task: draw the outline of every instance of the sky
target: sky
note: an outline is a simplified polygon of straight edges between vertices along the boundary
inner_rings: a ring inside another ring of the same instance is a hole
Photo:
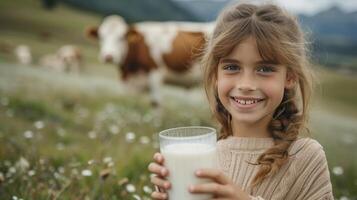
[[[281,6],[292,12],[300,14],[312,15],[315,14],[320,11],[325,10],[334,5],[338,5],[339,6],[344,10],[348,12],[355,11],[357,11],[357,0],[242,0],[240,1],[249,2],[265,2],[263,1],[272,2],[276,2]],[[195,1],[193,0],[182,0],[185,1]],[[224,0],[215,0],[218,1],[226,1]]]
[[[275,2],[289,10],[290,10],[296,13],[303,13],[308,15],[312,15],[322,10],[324,10],[334,5],[338,5],[339,6],[344,10],[348,12],[355,11],[357,10],[357,0],[275,0]]]

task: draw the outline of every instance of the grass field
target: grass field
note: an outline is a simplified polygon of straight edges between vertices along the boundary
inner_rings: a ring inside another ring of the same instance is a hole
[[[32,66],[17,65],[13,54],[0,51],[0,199],[125,199],[149,199],[152,187],[149,181],[149,174],[146,168],[154,152],[158,150],[157,134],[160,130],[177,126],[198,125],[214,126],[201,88],[187,90],[170,86],[164,86],[163,91],[165,101],[162,109],[158,111],[151,108],[148,94],[128,94],[117,81],[117,72],[114,66],[101,64],[97,60],[98,48],[96,43],[85,38],[84,33],[86,27],[100,22],[100,16],[71,9],[61,5],[53,11],[46,11],[41,9],[38,1],[13,0],[15,1],[0,1],[0,43],[12,46],[23,43],[28,44],[33,50],[35,62]],[[317,90],[311,115],[311,133],[324,147],[328,161],[336,199],[357,199],[357,92],[357,76],[338,74],[320,67],[318,75],[321,83]],[[38,68],[36,62],[42,54],[53,52],[63,44],[77,44],[83,51],[85,62],[85,69],[80,75],[60,74]],[[50,37],[44,40],[40,35],[43,31],[49,33]]]

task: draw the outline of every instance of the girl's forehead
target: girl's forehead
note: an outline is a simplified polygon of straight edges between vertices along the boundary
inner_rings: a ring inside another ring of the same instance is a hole
[[[244,39],[243,39],[232,46],[231,50],[227,52],[224,56],[223,56],[218,60],[221,61],[227,59],[234,59],[240,61],[238,62],[264,63],[279,64],[281,63],[277,61],[279,56],[274,54],[271,52],[266,52],[270,50],[265,48],[264,49],[265,45],[260,45],[259,43],[259,39],[258,41],[252,36],[250,36]]]

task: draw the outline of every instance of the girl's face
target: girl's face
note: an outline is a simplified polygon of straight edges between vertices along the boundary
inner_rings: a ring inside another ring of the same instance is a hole
[[[286,66],[263,61],[259,54],[255,39],[251,37],[249,37],[237,45],[229,55],[220,59],[218,66],[218,74],[217,81],[218,95],[221,102],[228,112],[232,115],[232,119],[234,123],[241,123],[255,125],[266,122],[266,124],[271,120],[275,110],[278,107],[282,100],[285,88],[289,89],[293,87],[293,80],[287,76],[287,70]]]

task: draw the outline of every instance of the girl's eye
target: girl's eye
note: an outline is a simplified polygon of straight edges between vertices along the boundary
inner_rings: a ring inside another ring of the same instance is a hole
[[[230,71],[235,71],[239,70],[239,66],[230,64],[231,65],[227,65],[223,66],[223,70]]]
[[[270,73],[275,71],[275,68],[272,66],[262,66],[258,67],[257,71],[260,73]]]

